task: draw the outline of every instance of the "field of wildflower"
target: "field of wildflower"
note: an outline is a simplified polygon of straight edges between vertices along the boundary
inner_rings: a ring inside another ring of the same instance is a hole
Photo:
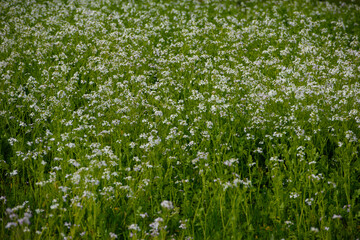
[[[360,231],[360,5],[354,1],[284,0],[97,0],[1,0],[0,8],[0,239],[273,239],[359,239]]]

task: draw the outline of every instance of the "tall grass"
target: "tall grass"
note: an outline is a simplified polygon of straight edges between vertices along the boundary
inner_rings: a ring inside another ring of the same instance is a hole
[[[359,158],[360,114],[360,6],[351,2],[337,4],[324,1],[267,1],[177,0],[117,1],[113,0],[25,1],[0,1],[0,105],[0,218],[0,239],[357,239],[360,235],[360,163]]]

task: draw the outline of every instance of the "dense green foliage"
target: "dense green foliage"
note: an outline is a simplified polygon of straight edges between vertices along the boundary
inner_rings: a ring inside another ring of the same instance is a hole
[[[75,0],[40,1],[0,0],[0,228],[0,239],[293,239],[355,239],[360,236],[360,80],[360,6],[349,1],[336,3],[323,1],[287,0],[259,1],[190,0],[166,1]]]

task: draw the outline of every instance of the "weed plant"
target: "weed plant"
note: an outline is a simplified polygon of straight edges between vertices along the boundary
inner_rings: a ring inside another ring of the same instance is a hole
[[[360,6],[351,0],[341,3],[307,0],[234,1],[218,0],[143,0],[139,1],[117,0],[2,0],[0,7],[0,239],[357,239],[360,235],[360,108]]]

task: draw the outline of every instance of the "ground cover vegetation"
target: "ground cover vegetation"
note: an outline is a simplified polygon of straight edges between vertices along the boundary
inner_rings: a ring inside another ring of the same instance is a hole
[[[288,239],[355,239],[360,236],[360,166],[359,157],[360,115],[360,6],[351,1],[341,3],[322,1],[289,0],[259,1],[191,0],[166,1],[76,0],[72,1],[4,0],[0,2],[0,219],[0,239]]]

